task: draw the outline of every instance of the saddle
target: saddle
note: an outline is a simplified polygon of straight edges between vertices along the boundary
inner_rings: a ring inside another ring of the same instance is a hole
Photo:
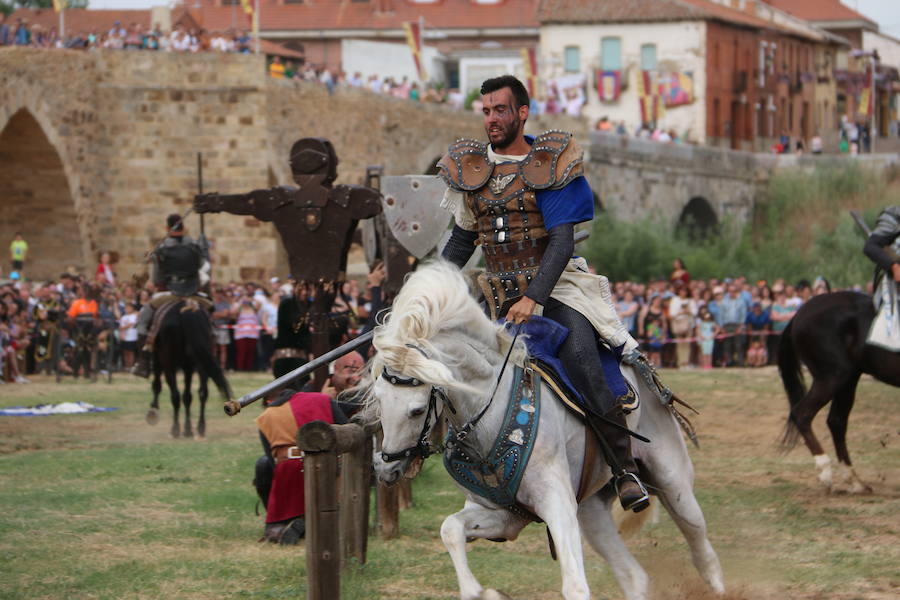
[[[159,293],[152,298],[149,303],[154,310],[153,316],[145,345],[146,348],[153,348],[157,336],[162,323],[165,317],[178,302],[184,302],[181,312],[197,310],[203,309],[208,314],[213,305],[212,301],[208,298],[196,295],[186,296],[181,296],[171,293]]]

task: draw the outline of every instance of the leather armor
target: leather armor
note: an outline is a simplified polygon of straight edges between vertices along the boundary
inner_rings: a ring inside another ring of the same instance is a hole
[[[188,237],[180,238],[169,237],[154,251],[154,256],[156,271],[154,275],[154,283],[178,296],[189,296],[197,293],[200,288],[200,282],[199,271],[203,263],[204,251],[200,245]]]
[[[477,222],[478,242],[482,246],[486,267],[485,273],[478,278],[494,319],[501,316],[501,308],[511,300],[522,296],[537,272],[548,243],[548,236],[536,196],[536,191],[563,188],[583,173],[583,152],[569,133],[554,130],[545,132],[535,138],[530,152],[522,161],[491,164],[486,143],[469,139],[457,140],[438,164],[441,176],[450,188],[464,193],[467,204]]]

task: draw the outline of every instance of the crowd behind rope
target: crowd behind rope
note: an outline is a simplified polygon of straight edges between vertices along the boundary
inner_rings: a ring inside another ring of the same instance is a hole
[[[59,368],[64,374],[73,372],[62,355],[55,365],[52,361],[51,332],[59,332],[62,348],[74,346],[76,342],[65,328],[84,305],[96,310],[99,336],[99,349],[104,351],[109,343],[113,348],[112,369],[129,370],[136,358],[138,333],[136,329],[138,313],[143,305],[149,302],[155,290],[151,282],[138,286],[132,281],[122,281],[117,275],[109,252],[102,253],[93,276],[74,273],[72,269],[51,280],[38,282],[27,280],[28,262],[27,243],[18,235],[10,246],[12,268],[6,277],[0,275],[0,303],[0,381],[28,383],[27,376],[44,367],[48,370]],[[293,293],[306,305],[312,305],[315,292],[313,288],[276,278],[263,282],[245,282],[215,283],[211,286],[216,357],[224,370],[270,371],[277,330],[278,304]],[[359,334],[370,319],[384,305],[381,284],[384,278],[384,268],[376,268],[368,275],[365,285],[353,280],[344,284],[337,294],[329,316],[329,342],[333,347]],[[296,325],[308,333],[310,324],[303,322]]]
[[[619,281],[612,284],[616,309],[622,320],[655,365],[680,368],[742,366],[761,366],[775,362],[781,333],[801,305],[811,297],[831,290],[825,279],[792,283],[781,280],[749,282],[743,277],[716,279],[692,279],[678,258],[670,277],[648,282]],[[135,358],[137,313],[155,292],[151,282],[139,287],[116,276],[110,253],[102,254],[92,277],[66,272],[51,281],[27,281],[27,255],[20,235],[9,247],[12,260],[11,280],[0,286],[0,380],[24,383],[47,360],[49,331],[72,317],[75,303],[94,302],[103,334],[100,343],[113,345],[113,369],[129,369]],[[304,303],[312,304],[315,289],[274,277],[268,281],[216,283],[211,287],[216,356],[225,370],[263,371],[270,370],[277,332],[278,304],[293,293]],[[351,279],[338,290],[329,318],[329,342],[332,348],[360,334],[386,302],[382,293],[383,269],[374,269],[363,283]],[[65,373],[72,371],[63,358],[55,366]],[[63,346],[76,343],[63,332],[61,336]],[[309,333],[309,323],[298,323],[305,333]]]

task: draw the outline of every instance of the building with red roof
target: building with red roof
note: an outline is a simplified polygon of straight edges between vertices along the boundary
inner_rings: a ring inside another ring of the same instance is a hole
[[[847,41],[758,0],[543,0],[540,5],[542,74],[551,81],[576,73],[588,73],[584,112],[594,119],[605,117],[610,121],[623,122],[630,131],[642,125],[674,132],[676,136],[692,142],[726,146],[736,149],[765,151],[783,135],[806,145],[816,132],[837,134],[833,98],[820,97],[821,107],[816,102],[817,79],[815,57],[825,49],[833,53],[848,47]]]

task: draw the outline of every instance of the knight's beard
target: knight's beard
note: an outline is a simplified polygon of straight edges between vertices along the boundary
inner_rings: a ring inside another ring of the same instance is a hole
[[[492,145],[495,150],[506,148],[516,141],[518,133],[520,122],[518,118],[516,118],[507,125],[501,125],[500,129],[503,136],[502,140],[498,142],[492,142]],[[488,131],[488,135],[490,139],[490,134]]]

